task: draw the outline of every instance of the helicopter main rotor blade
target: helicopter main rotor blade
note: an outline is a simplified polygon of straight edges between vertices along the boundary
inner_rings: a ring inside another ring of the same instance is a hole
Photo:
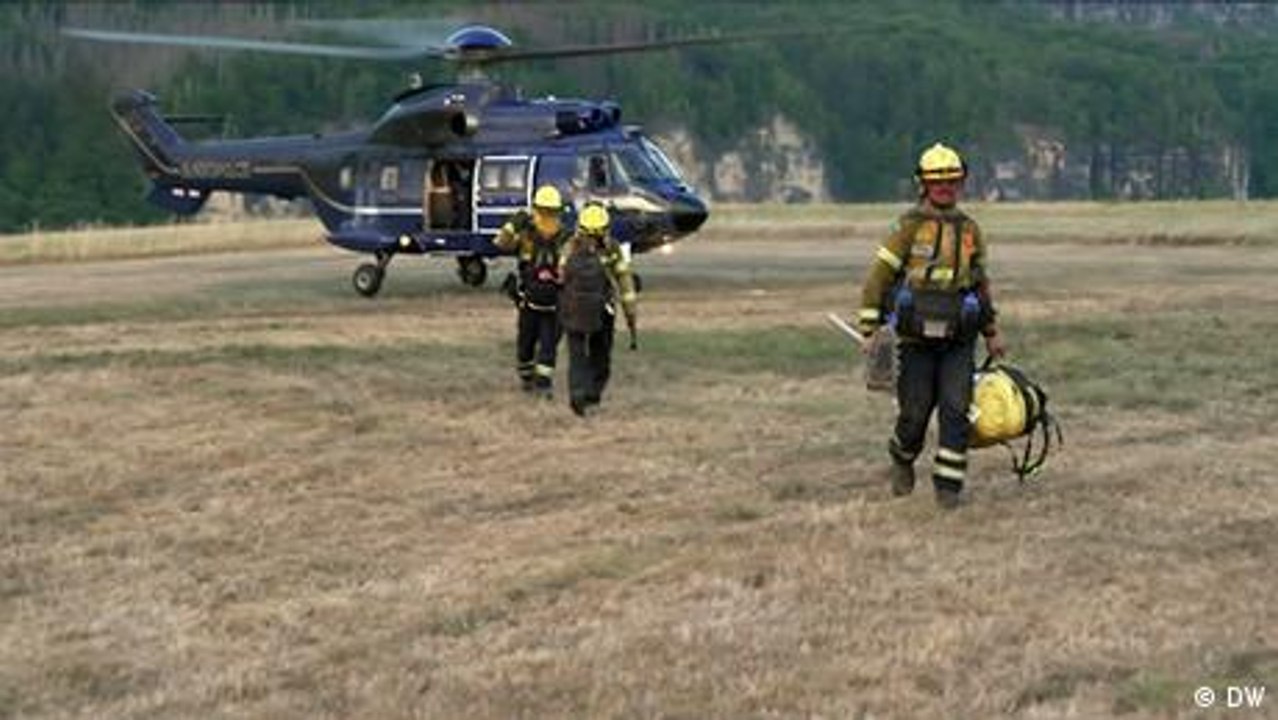
[[[501,49],[482,56],[464,58],[464,62],[479,64],[490,64],[514,61],[579,57],[653,51],[677,48],[748,42],[828,34],[830,29],[810,29],[717,35],[705,35],[663,40],[591,45],[564,46],[530,49]]]
[[[431,48],[442,54],[451,35],[459,29],[476,23],[468,20],[453,18],[376,18],[372,19],[352,18],[334,18],[290,21],[289,25],[322,32],[337,33],[355,43],[372,43],[376,45],[418,49]]]
[[[96,30],[64,27],[60,31],[67,36],[96,41],[213,49],[244,50],[311,56],[392,61],[404,61],[422,58],[443,58],[444,52],[430,48],[382,47],[310,44],[246,39],[220,36],[192,36]]]

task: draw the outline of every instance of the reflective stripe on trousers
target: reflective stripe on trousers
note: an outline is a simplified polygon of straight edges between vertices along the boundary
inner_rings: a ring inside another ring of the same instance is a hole
[[[961,487],[965,477],[967,447],[969,428],[968,409],[971,402],[975,339],[960,341],[931,341],[901,342],[898,348],[900,362],[897,386],[899,413],[889,451],[896,462],[912,462],[922,450],[926,435],[927,426],[933,411],[937,410],[939,428],[937,460],[933,475],[937,486]]]

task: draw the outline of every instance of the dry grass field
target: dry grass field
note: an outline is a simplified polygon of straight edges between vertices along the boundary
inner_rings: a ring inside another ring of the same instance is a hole
[[[1067,445],[1033,486],[1017,485],[999,448],[977,454],[969,506],[943,515],[926,492],[891,500],[881,475],[892,401],[861,388],[859,359],[821,320],[827,309],[852,314],[860,277],[896,207],[726,209],[672,255],[642,257],[641,351],[616,353],[614,381],[601,413],[582,422],[559,396],[553,405],[521,397],[513,373],[513,310],[494,290],[462,288],[447,262],[397,261],[379,299],[357,298],[347,281],[356,257],[280,238],[318,236],[315,226],[267,223],[193,230],[241,251],[183,255],[159,230],[0,240],[33,248],[0,256],[0,718],[1261,718],[1278,714],[1278,204],[1220,204],[973,207],[994,242],[993,266],[1013,358],[1045,383],[1065,427]],[[1266,686],[1262,708],[1198,710],[1191,693],[1199,686]]]

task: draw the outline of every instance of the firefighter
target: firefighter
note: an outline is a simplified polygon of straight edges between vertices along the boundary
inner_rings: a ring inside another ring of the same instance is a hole
[[[610,365],[618,297],[630,331],[630,349],[637,349],[635,331],[637,295],[629,263],[619,244],[609,234],[610,219],[607,210],[600,204],[588,204],[581,211],[576,232],[568,242],[561,256],[563,286],[560,305],[561,319],[568,338],[570,407],[577,415],[584,416],[589,408],[599,404],[610,375]]]
[[[968,461],[969,421],[976,337],[983,336],[988,353],[995,358],[1004,354],[986,268],[986,247],[978,224],[956,207],[968,169],[959,153],[938,142],[922,153],[915,171],[920,201],[897,220],[888,238],[877,251],[864,283],[857,323],[868,336],[890,323],[898,335],[899,370],[896,388],[899,412],[889,444],[891,490],[896,497],[910,494],[915,484],[914,462],[921,453],[930,416],[937,408],[939,431],[932,472],[936,501],[942,508],[952,509],[960,505]]]
[[[518,309],[518,324],[516,348],[518,373],[524,392],[548,398],[553,395],[553,379],[557,348],[561,332],[557,314],[559,287],[560,253],[570,234],[564,219],[564,205],[560,192],[553,185],[543,185],[535,191],[531,215],[521,210],[501,227],[493,242],[501,251],[515,251],[518,258],[517,281],[513,287],[512,297]]]

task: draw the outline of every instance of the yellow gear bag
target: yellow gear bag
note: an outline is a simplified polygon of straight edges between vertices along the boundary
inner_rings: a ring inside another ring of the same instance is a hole
[[[1063,435],[1059,424],[1047,410],[1047,396],[1040,386],[1033,382],[1019,369],[1005,364],[991,365],[991,360],[987,359],[975,376],[972,403],[969,413],[970,424],[969,447],[980,448],[1002,443],[1012,454],[1012,467],[1019,480],[1023,481],[1039,472],[1045,462],[1051,447],[1052,434],[1056,436],[1058,445],[1063,445]],[[1025,448],[1019,461],[1009,442],[1023,436],[1027,437]],[[1037,457],[1033,459],[1034,434],[1036,430],[1041,432],[1042,442]]]

